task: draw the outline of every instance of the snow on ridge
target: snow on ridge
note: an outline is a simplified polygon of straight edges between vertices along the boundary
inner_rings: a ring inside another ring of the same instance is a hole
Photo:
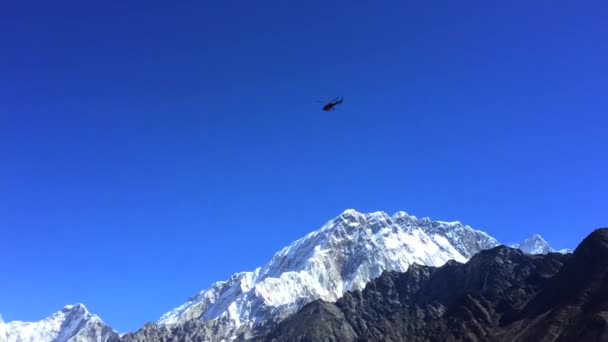
[[[274,254],[266,264],[251,271],[234,273],[229,279],[217,282],[189,298],[187,302],[161,316],[157,325],[170,325],[179,324],[190,319],[200,319],[210,322],[218,340],[232,340],[244,331],[252,331],[273,319],[284,319],[310,301],[317,299],[333,301],[342,296],[345,291],[361,289],[372,279],[380,275],[384,270],[404,272],[414,263],[432,266],[440,266],[450,260],[465,262],[473,255],[481,250],[499,245],[498,241],[486,233],[457,221],[433,220],[429,217],[419,218],[402,210],[390,215],[383,211],[364,213],[348,208],[336,217],[326,222],[319,228],[294,241]],[[65,342],[89,333],[108,336],[108,331],[101,332],[100,327],[107,327],[99,317],[90,313],[83,304],[78,303],[66,306],[62,310],[39,322],[3,322],[0,315],[0,342],[42,341]],[[537,254],[545,250],[555,252],[539,234],[535,234],[522,243],[513,247],[522,249],[526,241],[530,245],[529,252]],[[573,253],[568,248],[558,253]],[[110,329],[119,336],[124,335]]]
[[[446,221],[436,220],[435,222],[442,224],[449,225],[457,225],[462,223],[459,221],[449,221],[451,222]]]
[[[534,255],[539,254],[545,254],[549,253],[556,252],[543,237],[539,234],[534,234],[520,243],[514,246],[514,247],[519,249],[525,253]]]
[[[555,253],[568,254],[574,252],[569,248],[565,248],[558,250],[554,249],[540,234],[535,234],[518,244],[511,245],[511,247],[519,249],[528,254],[540,254]]]
[[[341,215],[357,215],[361,214],[356,210],[351,208],[349,209],[345,209],[342,213]]]
[[[91,314],[83,304],[78,303],[74,305],[67,305],[61,310],[42,320],[35,322],[12,321],[7,323],[5,322],[0,322],[0,341],[7,342],[38,341],[41,342],[64,342],[76,340],[106,340],[113,335],[118,333],[106,326],[99,316]]]
[[[348,209],[312,232],[276,252],[268,263],[252,272],[235,273],[228,281],[214,283],[209,288],[190,298],[188,302],[164,314],[156,324],[163,325],[173,325],[192,318],[221,322],[228,325],[228,329],[221,328],[223,338],[229,338],[241,325],[251,328],[256,324],[261,324],[277,315],[285,316],[296,311],[306,303],[316,299],[335,301],[346,291],[363,288],[365,284],[385,270],[405,272],[412,263],[439,266],[450,260],[466,262],[470,256],[485,247],[493,247],[496,241],[487,234],[473,229],[458,222],[433,221],[429,218],[419,219],[402,211],[390,215],[382,211],[361,213],[353,209]]]

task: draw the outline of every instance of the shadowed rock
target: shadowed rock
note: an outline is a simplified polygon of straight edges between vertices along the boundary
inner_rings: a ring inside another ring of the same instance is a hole
[[[363,291],[351,291],[335,303],[316,301],[308,304],[297,313],[277,326],[268,335],[257,337],[256,341],[604,341],[608,340],[608,229],[602,228],[595,231],[583,240],[573,254],[550,253],[545,255],[528,255],[519,250],[502,246],[479,252],[465,264],[450,262],[440,268],[415,265],[405,273],[385,272],[367,285]]]

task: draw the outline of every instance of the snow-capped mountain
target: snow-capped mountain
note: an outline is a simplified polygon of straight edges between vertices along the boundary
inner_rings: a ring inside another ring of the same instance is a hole
[[[450,260],[463,263],[482,250],[498,246],[499,242],[487,234],[457,222],[434,221],[428,218],[419,219],[402,211],[390,216],[383,212],[361,213],[351,209],[324,224],[321,228],[292,243],[275,254],[267,264],[252,271],[237,273],[225,281],[218,282],[190,298],[187,302],[162,316],[158,322],[147,325],[136,332],[121,335],[104,324],[99,317],[90,314],[82,304],[67,306],[59,312],[39,322],[0,322],[0,342],[93,342],[136,342],[178,339],[185,340],[226,341],[243,338],[266,332],[310,302],[319,299],[334,303],[347,291],[363,289],[366,284],[386,270],[404,272],[414,263],[429,266],[440,266]],[[516,247],[533,254],[553,251],[540,236],[534,236]]]
[[[99,317],[88,312],[85,306],[81,304],[65,306],[62,310],[38,322],[26,322],[16,321],[5,323],[0,318],[0,342],[112,342],[119,341],[119,337],[118,333],[107,326],[104,323]]]
[[[206,321],[204,330],[212,333],[205,338],[209,340],[232,340],[243,333],[254,332],[279,321],[295,312],[305,304],[316,299],[335,301],[347,291],[361,289],[372,279],[377,277],[385,270],[404,272],[414,263],[431,266],[441,266],[450,259],[463,263],[479,251],[500,245],[495,239],[480,231],[475,230],[458,222],[433,221],[427,218],[419,219],[402,211],[390,216],[383,212],[365,214],[352,210],[347,210],[317,230],[294,242],[274,255],[269,263],[251,272],[236,273],[227,281],[219,282],[191,298],[186,303],[162,316],[156,325],[161,329],[167,329],[196,318]]]
[[[567,249],[563,249],[558,251],[552,248],[547,241],[542,238],[539,234],[535,234],[522,242],[522,243],[513,246],[511,247],[517,248],[528,254],[541,254],[554,253],[556,252],[564,254],[567,253],[571,253],[571,250]]]

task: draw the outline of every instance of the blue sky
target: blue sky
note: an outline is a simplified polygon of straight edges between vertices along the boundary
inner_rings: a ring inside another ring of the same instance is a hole
[[[40,320],[68,304],[81,302],[119,331],[134,330],[187,300],[189,296],[236,272],[250,270],[265,263],[276,251],[349,208],[365,211],[407,212],[420,217],[462,221],[509,244],[535,233],[541,233],[555,248],[573,247],[594,228],[608,225],[603,195],[608,192],[606,150],[608,59],[607,4],[599,1],[484,1],[286,2],[134,1],[124,2],[4,2],[0,16],[0,254],[2,261],[0,312],[5,320]],[[344,104],[335,112],[323,113],[319,101],[344,96]]]

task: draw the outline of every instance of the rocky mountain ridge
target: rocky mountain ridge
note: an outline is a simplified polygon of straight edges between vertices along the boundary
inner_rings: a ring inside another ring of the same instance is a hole
[[[251,337],[268,331],[308,303],[318,299],[329,302],[337,301],[347,291],[362,290],[368,282],[387,271],[405,272],[412,265],[440,266],[452,260],[464,263],[477,253],[501,245],[497,240],[482,232],[457,222],[434,221],[428,218],[421,219],[401,211],[391,216],[383,212],[363,213],[351,209],[328,221],[319,229],[292,243],[275,254],[269,263],[251,272],[236,273],[229,280],[219,282],[191,297],[187,302],[162,316],[158,322],[148,324],[137,332],[124,334],[122,341],[166,340],[167,336],[187,336],[189,340],[217,341]],[[18,329],[12,328],[13,336]],[[0,342],[5,341],[0,334]]]
[[[414,265],[406,272],[385,272],[378,278],[373,280],[361,291],[350,292],[334,303],[317,300],[306,305],[296,314],[283,321],[268,334],[254,341],[262,341],[474,341],[608,341],[608,239],[608,228],[596,230],[584,239],[572,254],[553,253],[532,255],[517,249],[501,246],[480,252],[464,264],[451,261],[440,267]]]

